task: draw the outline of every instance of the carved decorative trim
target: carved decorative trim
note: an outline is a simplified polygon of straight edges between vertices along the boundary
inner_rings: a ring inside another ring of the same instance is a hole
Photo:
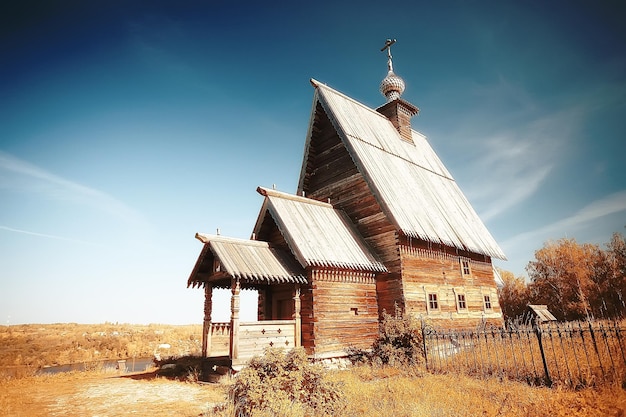
[[[333,270],[316,269],[311,271],[311,276],[313,281],[332,282],[358,283],[367,284],[376,284],[375,274],[371,272],[361,271]]]
[[[467,257],[463,257],[459,255],[455,255],[436,250],[421,248],[413,247],[405,245],[400,245],[400,253],[403,255],[409,255],[436,260],[443,262],[443,261],[458,262],[461,257],[465,260],[469,261],[470,265],[479,265],[490,266],[491,264],[487,262],[478,261]]]

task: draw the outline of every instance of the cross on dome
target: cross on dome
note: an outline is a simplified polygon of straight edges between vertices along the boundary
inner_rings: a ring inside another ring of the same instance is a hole
[[[381,93],[386,97],[388,102],[398,99],[405,90],[405,84],[402,78],[396,75],[393,70],[393,67],[391,51],[391,46],[397,41],[394,39],[387,39],[383,48],[381,48],[381,52],[387,50],[388,60],[388,72],[386,77],[382,81],[380,87]]]

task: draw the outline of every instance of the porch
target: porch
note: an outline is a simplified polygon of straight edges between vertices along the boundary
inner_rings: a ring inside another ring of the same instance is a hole
[[[199,287],[204,289],[204,311],[202,345],[202,356],[206,358],[226,357],[235,370],[256,355],[262,354],[267,347],[278,347],[290,349],[301,345],[301,313],[300,288],[307,283],[305,272],[297,262],[282,250],[273,248],[266,242],[197,234],[196,237],[205,244],[188,281],[188,287]],[[230,289],[230,322],[212,322],[213,298],[214,289]],[[256,290],[259,295],[257,306],[257,322],[241,322],[240,317],[241,291],[245,289]]]
[[[243,365],[253,357],[261,354],[269,347],[290,349],[301,346],[300,284],[291,284],[290,300],[284,300],[284,290],[277,292],[268,286],[259,291],[258,315],[260,320],[255,322],[243,322],[239,321],[241,281],[233,278],[231,292],[231,322],[211,322],[213,286],[205,285],[205,305],[202,344],[202,357],[228,357],[234,370]],[[291,319],[279,318],[285,314],[290,315]],[[285,301],[290,301],[289,308],[285,308]],[[276,294],[282,294],[281,298],[276,299]],[[262,319],[267,316],[273,319],[267,320]]]

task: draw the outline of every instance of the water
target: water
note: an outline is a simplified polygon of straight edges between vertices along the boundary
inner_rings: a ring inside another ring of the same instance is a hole
[[[96,368],[112,368],[117,369],[120,360],[104,360],[102,361],[96,361],[81,363],[70,364],[54,366],[48,366],[44,367],[37,372],[40,374],[54,374],[62,372],[79,371],[84,371]],[[147,358],[127,358],[125,364],[123,364],[126,372],[136,372],[143,371],[150,367],[154,366],[153,357]]]

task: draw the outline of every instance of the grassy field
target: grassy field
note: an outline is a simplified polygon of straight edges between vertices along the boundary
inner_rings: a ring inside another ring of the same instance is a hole
[[[460,375],[408,375],[392,368],[374,369],[365,366],[345,371],[331,371],[329,377],[341,383],[348,401],[347,409],[341,416],[377,417],[391,415],[400,417],[419,416],[439,417],[452,416],[591,416],[609,416],[620,417],[626,415],[626,396],[621,387],[609,387],[576,391],[531,387],[523,383],[492,380],[480,380]],[[169,380],[151,373],[120,376],[113,373],[83,372],[0,380],[0,416],[125,416],[129,415],[170,416],[229,416],[228,410],[213,412],[215,406],[226,401],[226,385],[202,384]],[[281,416],[298,416],[297,409],[287,409]]]

